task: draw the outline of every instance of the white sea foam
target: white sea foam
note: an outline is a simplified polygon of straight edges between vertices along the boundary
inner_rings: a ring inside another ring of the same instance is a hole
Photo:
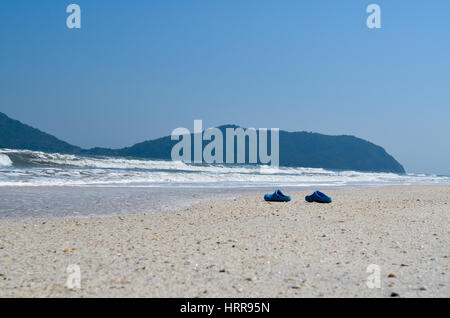
[[[208,165],[189,165],[181,162],[104,157],[90,157],[21,150],[0,149],[0,181],[0,186],[96,186],[100,185],[117,186],[142,186],[146,187],[165,186],[187,187],[192,186],[222,187],[235,186],[247,187],[268,186],[322,186],[326,185],[335,186],[358,185],[397,184],[431,184],[450,183],[450,178],[433,175],[420,175],[410,174],[400,175],[392,173],[373,173],[350,171],[334,171],[318,168],[300,168],[283,167],[275,168],[267,166],[249,165],[244,166]]]
[[[9,155],[3,154],[0,153],[0,167],[7,167],[12,165],[12,162],[8,156]]]

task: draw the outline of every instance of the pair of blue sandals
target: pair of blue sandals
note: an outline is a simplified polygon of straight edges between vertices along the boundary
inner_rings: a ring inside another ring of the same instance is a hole
[[[332,198],[323,193],[319,191],[315,191],[312,195],[305,196],[305,200],[308,202],[328,203],[332,203]],[[278,202],[287,202],[291,201],[291,197],[282,193],[281,190],[277,190],[272,194],[266,194],[264,197],[265,201]]]

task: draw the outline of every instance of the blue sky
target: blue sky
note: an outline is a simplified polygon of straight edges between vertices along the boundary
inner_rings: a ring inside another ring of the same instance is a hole
[[[42,1],[2,0],[0,4],[0,111],[71,143],[85,147],[99,146],[120,147],[168,134],[179,126],[193,129],[193,119],[203,119],[205,126],[233,123],[247,126],[311,131],[329,134],[351,134],[379,144],[400,161],[409,172],[450,174],[450,143],[444,139],[450,136],[450,32],[450,1],[373,1],[207,0],[110,1],[103,0]],[[82,12],[82,29],[75,30],[66,28],[66,8],[71,2],[80,5]],[[381,6],[382,29],[371,30],[366,27],[366,7],[373,2]]]

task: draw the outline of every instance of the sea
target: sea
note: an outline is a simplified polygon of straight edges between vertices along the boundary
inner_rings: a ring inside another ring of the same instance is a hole
[[[400,185],[450,184],[450,177],[446,176],[409,173],[405,174],[329,170],[318,168],[296,167],[273,167],[261,165],[227,165],[189,164],[181,162],[131,158],[83,156],[24,150],[0,149],[0,218],[32,218],[101,216],[128,213],[151,213],[157,211],[172,211],[204,200],[219,199],[231,199],[242,193],[264,193],[279,189],[303,191],[336,187]]]

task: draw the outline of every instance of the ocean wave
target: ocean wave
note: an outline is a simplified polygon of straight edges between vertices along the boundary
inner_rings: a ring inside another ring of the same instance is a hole
[[[256,165],[191,165],[180,162],[157,160],[134,159],[111,157],[92,157],[23,150],[0,149],[0,186],[96,186],[100,185],[121,186],[145,186],[149,187],[160,186],[202,186],[206,187],[249,186],[307,186],[330,185],[336,186],[355,185],[402,184],[450,184],[450,178],[432,175],[414,174],[399,175],[394,173],[374,173],[351,171],[333,171],[320,168],[288,167],[275,167]]]
[[[338,186],[351,185],[405,184],[430,184],[449,183],[449,178],[427,176],[423,177],[380,173],[367,173],[349,174],[337,172],[333,173],[312,175],[313,174],[264,174],[256,173],[252,174],[235,172],[231,173],[200,172],[151,171],[91,169],[32,168],[34,169],[16,169],[0,170],[0,185],[20,186],[58,186],[81,185],[118,185],[141,186],[181,186],[185,185],[208,186],[214,185],[219,186],[297,186],[330,185]]]
[[[18,166],[51,167],[93,168],[110,169],[129,169],[152,170],[160,170],[194,172],[227,173],[234,173],[253,174],[257,173],[264,174],[329,174],[329,171],[319,168],[305,168],[301,167],[297,168],[281,167],[277,168],[263,165],[230,165],[216,164],[212,165],[204,164],[188,164],[178,161],[140,159],[111,157],[94,157],[80,156],[68,154],[50,153],[26,150],[0,149],[0,153],[8,154]]]
[[[12,165],[13,164],[8,155],[2,154],[0,152],[0,167],[8,167]]]

